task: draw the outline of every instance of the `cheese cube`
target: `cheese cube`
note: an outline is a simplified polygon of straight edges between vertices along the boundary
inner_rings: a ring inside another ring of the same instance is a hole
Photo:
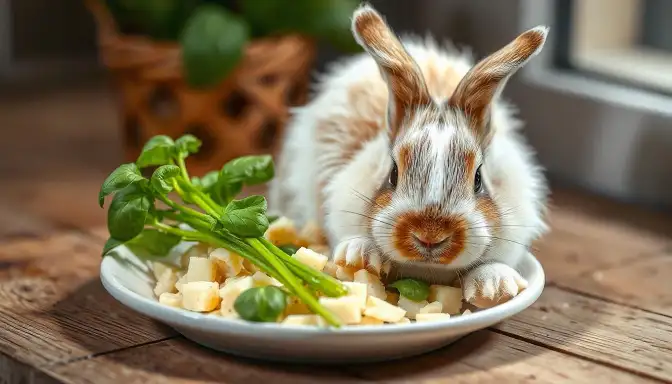
[[[423,314],[430,313],[442,313],[442,305],[440,302],[436,301],[431,303],[430,303],[418,311],[418,314],[423,313]]]
[[[281,217],[270,224],[264,235],[264,237],[274,244],[277,245],[284,245],[297,243],[298,235],[293,221],[285,217]]]
[[[391,304],[396,306],[398,303],[399,298],[399,294],[395,292],[386,292],[387,296],[386,297],[386,301]]]
[[[469,309],[467,309],[462,313],[463,317],[464,315],[468,315],[472,313]]]
[[[452,314],[459,314],[462,306],[462,289],[448,286],[436,285],[431,285],[430,288],[429,301],[439,301],[443,306],[442,312]]]
[[[358,298],[360,303],[360,307],[363,311],[366,307],[367,301],[367,285],[362,283],[354,282],[343,282],[342,284],[349,290],[348,296],[354,296]]]
[[[322,271],[327,263],[328,257],[320,254],[310,249],[302,247],[292,256],[295,259],[308,266],[319,271]]]
[[[299,234],[300,241],[306,244],[322,244],[326,243],[326,239],[324,234],[320,227],[313,221],[309,221],[304,225]]]
[[[327,262],[323,270],[324,273],[332,277],[337,278],[337,270],[339,267],[335,264],[333,262],[329,261],[330,262]]]
[[[384,321],[376,318],[367,316],[363,316],[361,322],[358,324],[356,325],[380,325],[384,324]]]
[[[319,323],[319,315],[307,314],[299,314],[295,315],[290,315],[285,318],[281,323],[283,325],[312,326],[317,326]]]
[[[280,287],[282,285],[277,279],[273,278],[262,272],[258,271],[259,272],[255,272],[252,276],[253,281],[254,279],[255,286],[259,287],[272,285]]]
[[[217,267],[219,274],[223,277],[228,277],[237,276],[243,268],[243,264],[244,258],[235,253],[229,251],[223,248],[217,248],[210,253],[209,257]]]
[[[154,292],[157,297],[164,293],[171,293],[175,292],[175,285],[178,279],[176,272],[172,269],[169,268],[164,270],[162,275],[159,278],[154,289]]]
[[[178,279],[175,284],[175,287],[179,293],[180,292],[182,291],[182,286],[188,282],[187,279],[187,275],[185,274],[183,275],[178,277]]]
[[[252,274],[260,270],[252,263],[252,262],[247,259],[243,259],[243,272],[242,270],[240,274]]]
[[[356,282],[367,284],[367,291],[369,296],[373,296],[380,299],[384,300],[387,298],[387,294],[385,290],[385,287],[378,277],[370,273],[366,269],[361,269],[354,273],[353,279]]]
[[[362,313],[360,305],[360,299],[355,296],[341,296],[343,297],[335,298],[323,297],[318,300],[325,308],[333,313],[344,324],[356,324],[362,321]]]
[[[420,302],[416,302],[409,299],[401,295],[398,302],[398,306],[406,311],[406,317],[411,319],[415,319],[416,314],[419,313],[420,309],[421,309],[429,304],[426,300]]]
[[[291,297],[285,309],[285,313],[287,316],[294,315],[308,315],[313,313],[308,306],[299,299],[295,297]]]
[[[182,303],[182,295],[178,293],[177,294],[173,293],[165,292],[159,296],[159,303],[173,307],[181,307]]]
[[[329,255],[332,253],[331,252],[330,248],[326,245],[316,244],[311,244],[306,248],[310,249],[319,254],[325,255]]]
[[[210,282],[216,281],[217,275],[217,270],[215,265],[210,259],[201,257],[191,257],[189,263],[188,269],[186,274],[188,283],[201,281]]]
[[[411,323],[410,319],[406,318],[408,317],[404,317],[399,321],[394,324],[409,324]]]
[[[156,262],[152,262],[152,271],[155,278],[158,281],[166,270],[171,269],[172,269],[170,266],[164,263],[155,261]]]
[[[189,248],[186,252],[184,252],[181,256],[180,260],[180,264],[181,268],[186,269],[188,268],[190,261],[192,257],[196,257],[207,258],[209,246],[204,243],[199,243]]]
[[[396,306],[390,304],[385,301],[373,296],[368,296],[367,303],[364,313],[365,316],[375,318],[387,322],[398,322],[405,316],[406,312],[405,310]]]
[[[353,281],[354,279],[354,274],[356,271],[356,269],[350,267],[346,267],[338,266],[336,270],[336,277],[338,280],[345,281]]]
[[[448,319],[450,318],[450,315],[445,313],[418,313],[416,316],[416,322],[423,322],[438,321]]]
[[[248,289],[255,287],[255,280],[249,276],[239,277],[241,276],[229,278],[223,283],[219,289],[218,294],[221,299],[221,307],[220,311],[222,315],[228,317],[235,313],[234,306],[235,301],[242,292]]]
[[[220,298],[218,292],[219,284],[215,282],[197,281],[187,283],[182,286],[182,307],[188,310],[198,312],[209,312],[215,309],[220,303]]]

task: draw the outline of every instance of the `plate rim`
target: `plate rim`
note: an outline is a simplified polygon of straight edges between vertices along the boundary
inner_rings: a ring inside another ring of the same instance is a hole
[[[380,335],[404,333],[423,333],[449,329],[462,329],[469,328],[475,330],[487,327],[518,314],[536,302],[545,287],[545,273],[540,263],[533,254],[527,252],[525,257],[531,262],[536,278],[532,281],[528,281],[528,287],[522,292],[511,300],[488,309],[472,313],[466,316],[452,316],[448,319],[430,322],[405,324],[367,325],[348,326],[337,328],[280,325],[280,323],[255,323],[185,310],[164,305],[155,300],[143,296],[126,287],[115,277],[109,264],[114,262],[113,256],[106,256],[101,263],[100,272],[100,279],[106,291],[124,306],[160,322],[174,327],[197,328],[204,331],[219,333],[230,332],[258,337],[268,336],[278,338],[293,336],[298,337],[309,337],[329,335],[346,335],[350,336],[375,334]]]

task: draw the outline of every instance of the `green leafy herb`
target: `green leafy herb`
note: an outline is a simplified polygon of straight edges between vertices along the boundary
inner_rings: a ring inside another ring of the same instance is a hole
[[[234,303],[234,308],[241,318],[249,321],[260,322],[275,322],[286,307],[287,303],[287,296],[284,291],[274,286],[267,286],[253,288],[246,290],[238,296]]]
[[[248,27],[245,21],[221,6],[213,4],[207,4],[199,7],[191,16],[181,36],[182,56],[186,79],[189,85],[196,88],[202,88],[216,84],[228,75],[236,66],[243,55],[243,50],[249,39]]]
[[[180,168],[174,165],[163,165],[155,170],[152,176],[151,180],[151,184],[154,189],[158,192],[163,194],[167,194],[173,190],[173,186],[171,180],[178,176],[180,173]]]
[[[294,245],[285,245],[277,247],[279,248],[283,251],[289,255],[292,255],[295,254],[298,250],[300,248]]]
[[[124,242],[110,237],[106,242],[104,246],[103,245],[102,256],[104,256],[108,254],[108,253],[119,246],[124,244]]]
[[[409,278],[405,279],[399,280],[389,285],[395,288],[399,291],[400,295],[405,297],[410,300],[418,302],[426,300],[429,295],[429,285],[425,282],[414,279]]]
[[[254,185],[270,180],[273,176],[273,164],[270,156],[249,156],[229,162],[220,171],[210,172],[202,178],[190,178],[184,159],[200,149],[200,141],[191,135],[186,135],[174,141],[166,136],[153,137],[145,146],[135,164],[124,165],[111,174],[101,188],[101,197],[114,194],[107,213],[110,238],[103,248],[104,255],[123,244],[139,257],[145,259],[164,257],[181,241],[191,241],[235,252],[282,283],[287,292],[299,298],[315,313],[321,316],[330,324],[338,326],[339,320],[318,302],[315,291],[334,297],[347,294],[347,290],[340,282],[300,262],[262,237],[269,225],[266,199],[262,196],[251,196],[238,200],[233,200],[243,185]],[[261,303],[252,309],[243,300],[241,305],[247,309],[247,317],[267,321],[280,313],[286,304],[286,293],[274,287],[260,291],[257,296],[250,296],[250,300]],[[158,166],[149,180],[139,175],[139,167]],[[168,195],[175,191],[182,202],[175,201]],[[156,209],[157,202],[167,205],[167,209]]]
[[[107,223],[109,232],[112,237],[120,241],[126,241],[130,240],[139,234],[144,227],[147,216],[151,205],[151,201],[147,195],[146,190],[138,183],[133,183],[115,194],[108,211]]]
[[[123,164],[113,171],[106,179],[103,183],[99,195],[99,205],[103,208],[105,197],[122,189],[133,183],[144,179],[136,165],[132,163],[127,164]]]
[[[146,259],[160,258],[167,256],[172,249],[183,239],[179,236],[154,229],[144,229],[139,235],[124,244],[139,258]]]
[[[175,145],[178,151],[183,157],[187,157],[188,154],[193,154],[197,153],[203,143],[199,139],[192,135],[187,134],[175,140]]]
[[[151,166],[156,166],[168,164],[174,155],[175,149],[175,143],[170,137],[163,135],[158,135],[149,140],[145,145],[136,163],[138,167],[143,168]]]
[[[224,228],[233,233],[242,237],[260,237],[264,235],[269,225],[268,219],[265,214],[267,205],[266,200],[263,196],[250,196],[240,200],[234,200],[226,207],[222,220],[222,224]]]

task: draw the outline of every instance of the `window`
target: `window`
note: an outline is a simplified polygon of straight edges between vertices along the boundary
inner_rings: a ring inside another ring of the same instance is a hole
[[[570,17],[564,19],[568,51],[565,57],[566,64],[572,68],[599,77],[624,84],[672,95],[672,16],[672,0],[574,0],[558,2],[558,7],[565,10],[558,10],[558,14],[566,14]]]

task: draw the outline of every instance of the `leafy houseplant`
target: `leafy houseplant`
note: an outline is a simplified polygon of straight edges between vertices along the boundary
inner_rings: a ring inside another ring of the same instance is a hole
[[[158,41],[178,41],[182,51],[182,61],[186,80],[190,86],[197,88],[212,87],[232,72],[243,56],[245,47],[253,38],[283,34],[299,34],[327,42],[349,53],[359,50],[350,32],[350,18],[359,1],[355,0],[146,0],[106,0],[106,5],[121,32],[127,34],[138,34],[147,36]]]

